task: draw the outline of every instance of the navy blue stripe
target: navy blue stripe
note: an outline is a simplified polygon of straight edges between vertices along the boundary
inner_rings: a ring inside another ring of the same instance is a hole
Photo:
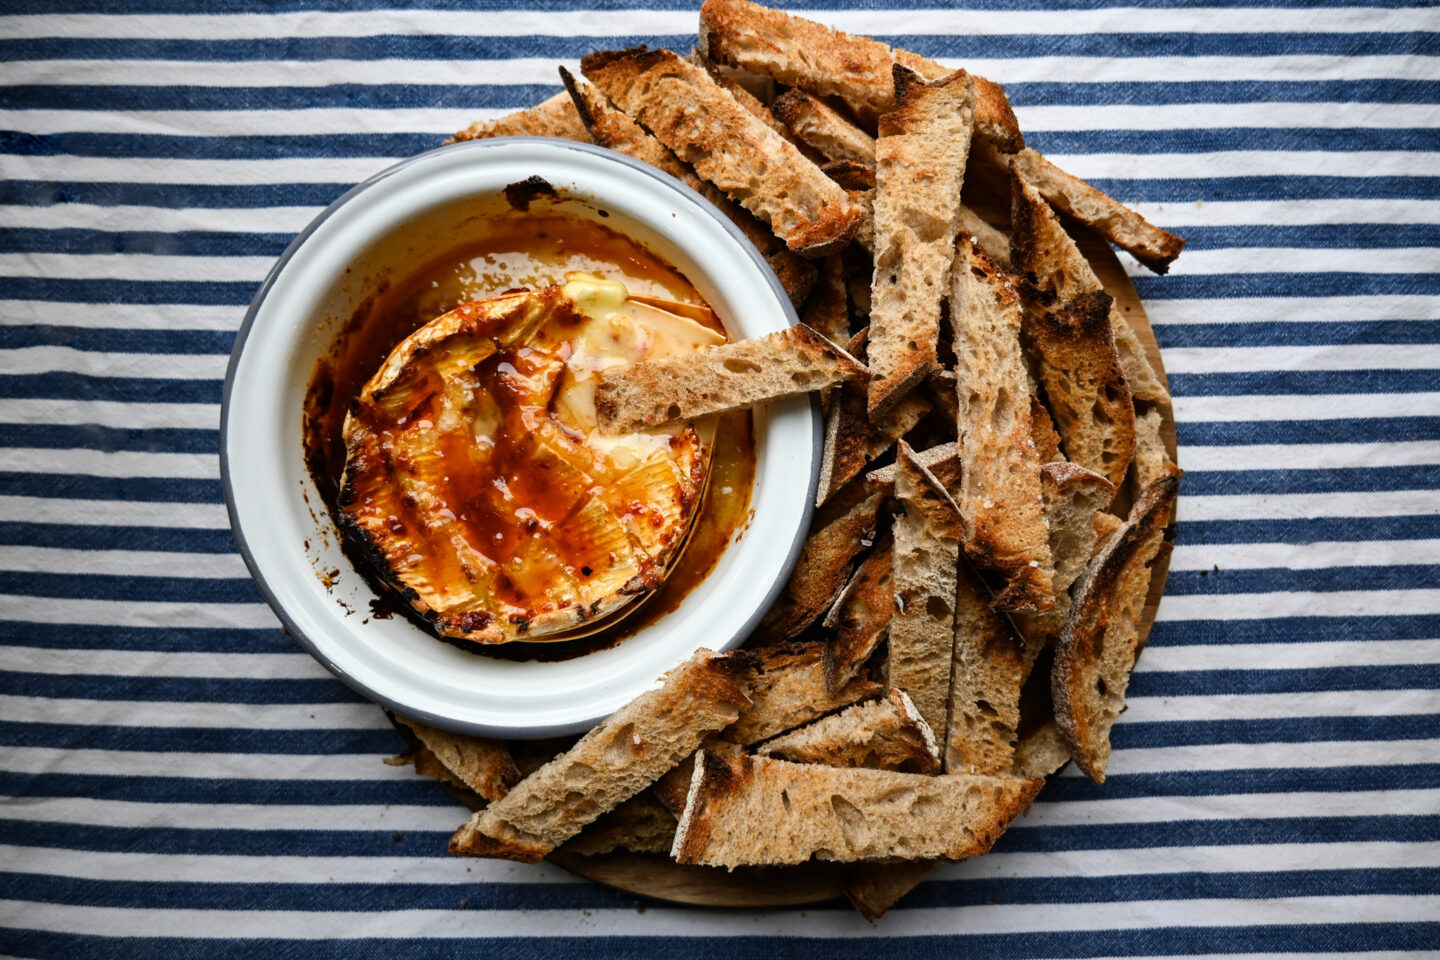
[[[13,205],[46,205],[64,203],[148,206],[164,208],[247,208],[313,206],[317,212],[347,190],[352,183],[236,184],[164,184],[76,181],[0,180],[0,202]],[[1440,188],[1440,177],[1408,176],[1334,177],[1329,176],[1239,175],[1225,177],[1125,179],[1091,178],[1092,185],[1128,203],[1145,202],[1187,204],[1199,201],[1267,201],[1293,199],[1432,199]]]
[[[0,720],[0,744],[15,747],[60,747],[71,749],[242,754],[371,755],[377,758],[406,752],[408,748],[393,729],[338,729],[262,730],[231,728],[154,727],[49,723],[27,723]]]
[[[579,882],[469,885],[430,883],[230,883],[91,880],[45,874],[0,873],[0,896],[15,901],[143,909],[290,910],[325,912],[455,909],[462,894],[468,910],[633,908],[637,900],[628,894]],[[1070,877],[1000,878],[932,881],[904,900],[905,909],[1009,904],[1100,903],[1136,900],[1359,895],[1426,895],[1435,879],[1434,870],[1408,869],[1349,869],[1236,873],[1176,873],[1093,877],[1080,884]],[[806,909],[828,912],[849,910],[849,905],[839,900]]]
[[[278,625],[271,629],[131,627],[108,625],[87,625],[83,631],[76,631],[73,626],[8,620],[0,620],[0,644],[41,648],[144,651],[190,651],[216,653],[295,653],[301,648]]]
[[[330,940],[109,937],[24,930],[0,930],[0,949],[20,956],[45,957],[103,956],[110,960],[146,960],[158,956],[212,960],[247,960],[256,956],[285,957],[301,952],[307,960],[335,960],[383,956],[389,960],[471,960],[478,956],[522,960],[551,960],[558,957],[585,957],[589,960],[634,960],[660,952],[702,960],[772,960],[779,953],[821,954],[834,960],[893,960],[899,943],[929,956],[951,955],[1074,958],[1235,953],[1278,953],[1433,949],[1440,940],[1440,922],[1368,923],[1321,922],[1284,925],[1232,927],[1208,925],[1102,930],[1068,930],[1052,933],[905,935],[902,912],[886,928],[886,937],[811,937],[737,934],[723,937],[633,936],[434,938],[363,938]]]
[[[164,354],[230,354],[236,333],[228,330],[163,330],[92,328],[50,325],[0,326],[0,350],[37,346],[63,346],[78,350],[97,352],[153,353]],[[237,327],[241,318],[238,309],[236,315]]]
[[[199,503],[219,504],[224,501],[219,479],[205,479],[146,477],[110,477],[52,473],[16,473],[0,471],[0,487],[7,495],[98,500],[116,500],[140,502]]]
[[[0,545],[53,547],[62,549],[147,551],[208,554],[233,553],[237,549],[229,528],[200,529],[153,527],[78,525],[14,522],[2,522],[0,526]]]
[[[1317,371],[1307,370],[1257,371],[1234,373],[1170,373],[1168,377],[1173,393],[1178,396],[1233,395],[1293,395],[1434,392],[1440,380],[1440,370],[1396,370]]]
[[[158,677],[126,677],[99,675],[70,675],[42,674],[0,670],[0,694],[74,699],[133,700],[262,704],[364,703],[364,699],[343,684],[331,678],[291,679]]]
[[[1154,624],[1150,638],[1150,644],[1172,646],[1247,643],[1352,642],[1375,640],[1412,640],[1440,638],[1440,615],[1402,614],[1388,616],[1273,618],[1269,619],[1161,621]]]
[[[1283,457],[1278,460],[1274,470],[1256,470],[1192,472],[1184,477],[1182,489],[1185,495],[1207,495],[1307,494],[1352,491],[1385,491],[1427,489],[1440,486],[1440,466],[1303,469],[1286,469],[1281,467]]]
[[[433,149],[445,138],[432,132],[293,134],[216,136],[115,133],[76,131],[42,134],[0,129],[0,154],[27,156],[111,156],[198,159],[275,159],[321,157],[386,157],[398,159]],[[1026,131],[1027,142],[1043,153],[1060,155],[1106,153],[1209,153],[1239,149],[1277,151],[1435,151],[1440,135],[1434,128],[1287,128],[1237,127],[1233,128]],[[1199,231],[1232,229],[1220,227],[1189,227],[1186,235],[1193,246],[1201,242],[1190,235]],[[1390,229],[1428,229],[1429,225],[1396,225]],[[1325,229],[1325,225],[1312,225],[1295,230]],[[1171,213],[1183,217],[1184,210]]]
[[[1161,349],[1183,347],[1229,347],[1387,344],[1440,345],[1440,321],[1427,319],[1323,322],[1263,322],[1184,324],[1160,324],[1153,328]],[[1435,254],[1440,259],[1440,249]]]
[[[558,74],[556,84],[471,85],[409,84],[382,85],[341,83],[319,86],[231,87],[200,86],[12,85],[5,90],[8,109],[91,110],[98,101],[111,110],[204,110],[208,111],[328,109],[513,109],[535,104],[559,91]],[[1234,81],[1018,82],[1005,85],[1014,106],[1064,106],[1270,103],[1274,102],[1417,104],[1440,102],[1440,82],[1408,79],[1362,79],[1305,81],[1238,80]],[[537,56],[557,57],[557,37],[537,38]],[[512,55],[523,49],[525,38],[493,38]],[[585,38],[574,45],[573,57],[593,51],[596,44]]]
[[[1011,827],[992,848],[998,852],[1042,852],[1279,843],[1422,842],[1440,840],[1440,817],[1382,816],[1355,817],[1304,817],[1257,820],[1179,821],[1033,828],[1020,824]],[[377,856],[422,855],[445,851],[451,831],[411,831],[397,835],[389,831],[309,830],[241,830],[153,828],[140,833],[131,828],[0,820],[0,843],[66,849],[138,853],[261,856]]]
[[[1151,672],[1138,672],[1132,676],[1129,691],[1130,695],[1141,697],[1250,695],[1272,693],[1307,693],[1323,691],[1440,689],[1440,664],[1353,666],[1293,669],[1225,670],[1227,669]]]
[[[1407,565],[1403,566],[1360,566],[1311,569],[1267,568],[1170,571],[1165,594],[1178,596],[1214,594],[1281,592],[1338,592],[1361,590],[1387,590],[1440,587],[1440,566]]]
[[[1237,769],[1218,774],[1214,771],[1172,771],[1142,774],[1108,774],[1104,784],[1096,784],[1087,777],[1065,776],[1049,779],[1040,798],[1046,803],[1069,803],[1163,796],[1215,796],[1301,792],[1337,792],[1395,790],[1426,790],[1440,788],[1440,764],[1417,764],[1413,765]]]
[[[13,40],[0,44],[0,57],[17,60],[48,59],[169,59],[190,61],[423,59],[500,60],[515,58],[577,59],[596,50],[640,44],[686,50],[696,43],[693,34],[598,36],[548,36],[389,35],[358,37],[334,36],[224,40],[133,39],[119,42],[102,38],[49,37]],[[1419,54],[1433,50],[1434,34],[1423,32],[1338,33],[1278,31],[1263,33],[1186,33],[1174,32],[1054,34],[933,34],[886,36],[886,42],[928,56],[939,58],[989,58],[1002,48],[1008,58],[1068,56],[1100,58],[1270,56],[1279,48],[1287,54],[1346,56]],[[1007,85],[1013,98],[1018,83]]]
[[[83,797],[115,801],[161,803],[296,805],[394,804],[448,806],[456,802],[450,791],[431,779],[411,775],[395,780],[256,779],[242,778],[231,779],[51,773],[27,774],[0,771],[0,791],[11,797]],[[383,758],[406,748],[396,736],[396,745],[376,754],[373,762],[381,765]]]
[[[141,602],[263,603],[263,599],[251,579],[186,578],[88,574],[82,577],[60,573],[36,573],[17,571],[0,571],[0,593],[50,599],[87,599]]]
[[[330,678],[291,679],[159,677],[126,677],[74,674],[47,674],[0,670],[0,693],[51,698],[272,704],[362,702],[362,698]],[[1440,665],[1423,664],[1400,666],[1349,666],[1330,669],[1220,670],[1135,674],[1130,691],[1135,696],[1217,695],[1318,690],[1375,690],[1440,689]]]
[[[1261,444],[1311,444],[1440,440],[1440,415],[1385,418],[1361,418],[1326,420],[1250,421],[1231,422],[1217,421],[1188,422],[1183,420],[1176,425],[1182,460],[1185,446]]]
[[[1440,273],[1351,273],[1329,271],[1309,273],[1251,273],[1156,276],[1136,276],[1131,280],[1143,300],[1188,299],[1216,299],[1264,297],[1314,297],[1412,294],[1423,295],[1440,295]],[[1434,185],[1440,190],[1440,177]]]
[[[0,397],[81,400],[96,400],[151,403],[217,403],[216,418],[224,381],[217,379],[174,380],[155,378],[102,377],[66,372],[52,372],[32,375],[0,375]],[[212,441],[209,449],[217,449]]]
[[[218,430],[171,428],[133,429],[105,427],[94,425],[0,424],[0,446],[63,449],[85,448],[106,451],[131,451],[185,453],[215,453],[218,448]],[[136,402],[147,402],[143,392],[121,397],[76,396],[64,390],[58,391],[61,399],[120,399]],[[193,402],[218,403],[218,385],[202,381],[207,396],[168,402]],[[0,397],[17,395],[5,390],[7,378],[0,377]],[[107,384],[115,381],[86,379],[93,383]]]
[[[117,231],[78,229],[0,228],[0,252],[95,254],[146,254],[180,256],[280,256],[294,236],[282,233]],[[1343,248],[1370,249],[1440,247],[1440,225],[1369,223],[1297,225],[1254,224],[1218,227],[1188,226],[1171,222],[1169,228],[1185,236],[1188,250],[1218,250],[1238,247]]]
[[[1188,543],[1238,544],[1271,542],[1300,543],[1335,541],[1432,539],[1440,536],[1440,516],[1432,514],[1413,516],[1340,517],[1301,519],[1181,521],[1181,542]]]
[[[0,277],[0,284],[10,299],[93,304],[110,303],[148,304],[172,304],[210,306],[243,306],[249,303],[259,288],[261,282],[232,281],[157,281],[27,277]]]
[[[1271,720],[1235,720],[1134,722],[1122,717],[1112,730],[1112,742],[1116,749],[1142,749],[1231,744],[1312,743],[1347,741],[1404,741],[1440,737],[1440,714],[1337,717],[1302,717]]]

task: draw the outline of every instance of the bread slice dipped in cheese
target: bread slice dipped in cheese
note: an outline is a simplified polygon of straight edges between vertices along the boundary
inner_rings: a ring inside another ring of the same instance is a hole
[[[565,284],[507,294],[463,305],[424,325],[395,348],[355,401],[344,423],[346,462],[340,498],[342,523],[373,567],[442,636],[485,644],[570,638],[657,587],[678,555],[703,495],[713,427],[705,421],[602,436],[596,428],[595,386],[604,370],[656,357],[682,355],[726,341],[709,308],[629,296],[623,284],[584,273],[570,273]]]

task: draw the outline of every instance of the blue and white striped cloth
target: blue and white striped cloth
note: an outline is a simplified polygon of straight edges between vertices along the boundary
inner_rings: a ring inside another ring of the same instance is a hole
[[[1154,0],[1053,9],[1043,0],[982,0],[962,11],[936,0],[877,10],[872,0],[800,1],[818,20],[885,39],[1005,82],[1031,144],[1191,242],[1166,278],[1128,263],[1166,354],[1186,475],[1168,594],[1121,723],[1106,785],[1064,775],[986,858],[943,869],[873,928],[843,906],[733,913],[644,903],[549,868],[449,858],[444,840],[464,815],[442,787],[380,761],[403,747],[380,713],[330,677],[279,629],[236,556],[222,503],[215,449],[221,381],[235,328],[270,263],[316,212],[355,182],[475,121],[534,103],[558,89],[555,68],[592,50],[641,42],[686,50],[695,40],[694,0],[663,0],[644,10],[624,0],[420,0],[401,12],[364,0],[0,0],[0,844],[0,954],[29,957],[474,957],[890,956],[897,947],[932,957],[1398,954],[1440,948],[1440,10],[1431,5]]]

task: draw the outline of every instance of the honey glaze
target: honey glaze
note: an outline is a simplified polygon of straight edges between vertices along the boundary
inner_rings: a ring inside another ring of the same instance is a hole
[[[347,553],[388,601],[395,598],[396,576],[376,576],[409,558],[442,572],[437,581],[474,584],[478,567],[503,567],[503,575],[480,578],[493,603],[469,621],[453,618],[439,626],[414,616],[407,602],[387,603],[450,639],[488,628],[489,618],[511,614],[518,627],[506,639],[524,638],[539,596],[550,592],[560,599],[540,610],[566,609],[581,624],[609,611],[586,606],[585,581],[625,550],[610,516],[620,518],[641,562],[620,566],[623,585],[613,579],[599,593],[655,594],[637,615],[584,640],[508,644],[502,656],[564,657],[607,646],[671,611],[707,575],[748,514],[755,455],[749,412],[702,425],[704,440],[689,426],[639,437],[640,448],[596,452],[582,443],[585,389],[566,379],[585,343],[565,330],[582,320],[563,308],[547,314],[535,339],[492,350],[466,371],[464,381],[484,394],[474,432],[426,429],[446,416],[445,391],[423,364],[410,364],[381,403],[357,403],[369,380],[404,340],[443,313],[505,291],[534,290],[504,300],[532,300],[579,270],[621,282],[643,304],[648,299],[694,305],[682,315],[718,326],[694,288],[667,263],[614,230],[579,218],[552,213],[537,216],[499,215],[490,220],[485,237],[376,292],[346,323],[312,376],[306,407],[306,456],[314,480],[337,523],[355,531],[356,502],[365,501],[386,518],[395,536],[347,538]],[[674,502],[646,502],[644,484],[621,476],[625,468],[646,465],[682,468],[653,489],[673,489]],[[677,508],[693,521],[686,542],[683,529],[673,544],[643,542],[666,509],[673,526]],[[355,466],[382,449],[389,460],[364,478],[405,483],[354,483]],[[352,477],[341,500],[347,411],[351,412]],[[438,350],[441,366],[456,354],[453,337]],[[469,317],[480,340],[485,322],[515,322]],[[657,461],[643,445],[672,447]],[[610,514],[595,510],[594,498],[604,502]],[[385,443],[356,443],[362,434]],[[484,557],[467,555],[481,544]]]

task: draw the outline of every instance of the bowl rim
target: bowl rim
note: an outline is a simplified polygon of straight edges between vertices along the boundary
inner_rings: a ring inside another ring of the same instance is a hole
[[[768,262],[736,225],[702,195],[672,176],[630,156],[592,144],[550,137],[502,137],[449,144],[403,159],[351,187],[316,215],[284,250],[261,283],[237,331],[223,382],[218,440],[220,476],[230,530],[253,582],[288,634],[337,679],[366,698],[408,718],[453,731],[515,739],[536,739],[582,732],[602,721],[607,714],[580,722],[508,728],[470,722],[401,703],[349,673],[329,657],[283,605],[254,554],[239,515],[230,456],[231,418],[234,408],[233,390],[239,365],[257,318],[281,273],[308,240],[336,212],[388,178],[440,154],[452,156],[458,151],[481,152],[521,142],[549,149],[576,151],[635,170],[709,216],[760,270],[790,327],[800,324],[798,313]],[[721,652],[737,647],[750,636],[786,586],[811,530],[823,455],[825,427],[818,396],[809,397],[811,429],[811,466],[801,518],[780,570],[749,617],[725,641],[707,646]],[[333,526],[327,506],[324,522]],[[678,666],[689,652],[674,660]]]

